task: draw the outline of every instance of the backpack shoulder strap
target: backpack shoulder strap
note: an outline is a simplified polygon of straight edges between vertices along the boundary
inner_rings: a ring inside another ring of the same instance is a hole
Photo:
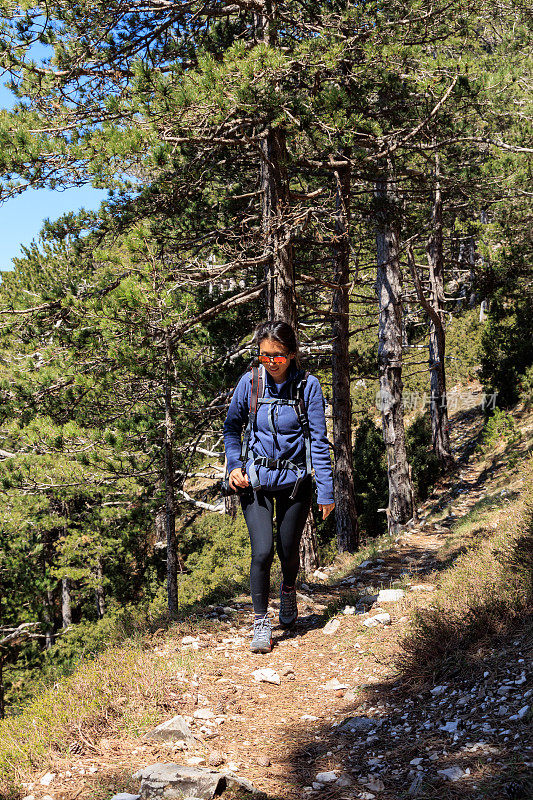
[[[254,366],[251,371],[251,387],[249,409],[249,416],[247,425],[244,433],[241,450],[241,460],[244,465],[247,461],[252,428],[256,428],[256,420],[258,404],[258,400],[263,397],[265,385],[264,369]]]
[[[296,399],[295,410],[303,432],[305,446],[306,464],[306,470],[309,475],[312,469],[311,448],[311,436],[304,394],[309,374],[308,371],[302,371],[293,384],[293,391],[295,395],[294,399]]]

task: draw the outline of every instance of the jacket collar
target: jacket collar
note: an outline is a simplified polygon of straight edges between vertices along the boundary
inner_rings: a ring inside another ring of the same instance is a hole
[[[292,360],[287,376],[282,386],[283,391],[298,375],[300,371],[293,360]],[[280,392],[279,387],[276,383],[274,379],[265,369],[266,380],[268,385],[270,389],[276,392]]]

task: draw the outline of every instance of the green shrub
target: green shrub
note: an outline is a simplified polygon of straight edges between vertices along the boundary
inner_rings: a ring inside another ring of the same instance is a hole
[[[481,451],[487,453],[492,451],[497,446],[503,442],[510,448],[520,440],[521,436],[514,419],[511,414],[496,407],[492,415],[488,417],[485,424],[481,441],[479,446]]]
[[[527,368],[523,376],[521,377],[519,387],[519,396],[521,401],[528,410],[533,406],[533,364],[531,366]]]
[[[229,516],[212,513],[205,513],[181,531],[180,538],[181,549],[185,556],[185,563],[188,573],[180,576],[179,587],[179,604],[182,609],[199,603],[204,605],[231,597],[237,591],[241,591],[249,585],[249,568],[251,555],[249,537],[245,521],[240,512],[234,521]]]
[[[533,297],[526,297],[510,302],[498,297],[493,300],[488,324],[482,335],[481,379],[486,392],[497,392],[497,402],[500,407],[507,407],[517,402],[521,391],[522,378],[533,363],[533,349],[531,345],[533,338]]]
[[[385,508],[388,504],[388,483],[385,447],[382,434],[370,417],[366,416],[361,421],[356,429],[353,450],[354,479],[356,506],[360,524],[361,533],[371,538],[382,535],[387,529],[386,514],[378,512],[378,508]]]

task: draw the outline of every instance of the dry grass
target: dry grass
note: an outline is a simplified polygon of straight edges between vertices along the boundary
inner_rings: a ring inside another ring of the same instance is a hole
[[[459,673],[465,668],[475,666],[476,654],[489,638],[506,635],[532,610],[533,601],[533,458],[523,465],[524,487],[521,498],[505,508],[486,512],[479,518],[472,515],[459,526],[456,533],[462,533],[466,541],[471,540],[474,527],[477,542],[458,557],[453,567],[444,573],[430,608],[415,610],[410,633],[404,638],[399,663],[400,674],[405,685],[417,688]]]
[[[73,675],[59,682],[30,703],[21,715],[0,721],[0,796],[11,797],[14,785],[20,784],[29,770],[39,768],[48,763],[51,750],[67,753],[69,745],[74,741],[90,746],[104,736],[119,730],[137,735],[147,729],[160,715],[168,690],[178,670],[187,668],[190,659],[173,650],[169,641],[165,650],[123,646],[111,648],[100,656],[79,666]]]

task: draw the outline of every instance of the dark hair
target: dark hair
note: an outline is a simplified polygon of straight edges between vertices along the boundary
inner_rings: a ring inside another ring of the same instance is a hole
[[[260,324],[256,329],[253,340],[258,347],[264,339],[271,339],[276,341],[288,349],[289,353],[295,353],[297,362],[299,354],[297,338],[294,330],[291,325],[281,320],[271,320]]]

